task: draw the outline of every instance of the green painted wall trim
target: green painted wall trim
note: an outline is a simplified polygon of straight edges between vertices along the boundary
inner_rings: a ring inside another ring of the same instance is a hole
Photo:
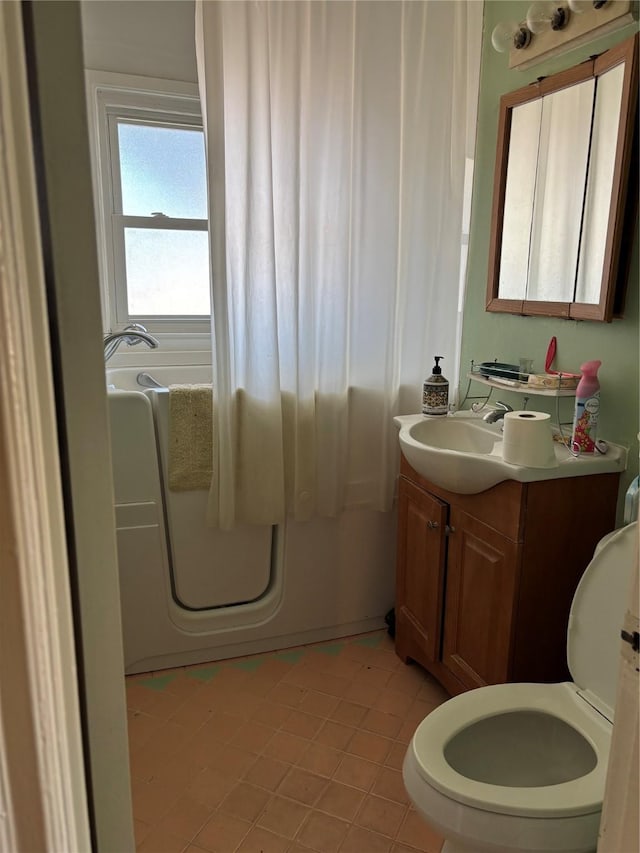
[[[461,400],[467,388],[466,372],[472,359],[478,362],[496,359],[517,364],[519,356],[534,358],[534,369],[543,370],[548,340],[555,335],[558,341],[557,367],[574,372],[587,360],[600,358],[601,406],[599,437],[629,447],[629,466],[622,478],[620,497],[638,472],[639,388],[639,240],[636,230],[624,319],[607,324],[591,322],[505,315],[485,312],[485,304],[495,155],[500,95],[523,86],[539,77],[568,68],[632,35],[639,27],[634,23],[617,32],[523,71],[509,70],[507,56],[496,52],[491,45],[491,31],[500,20],[524,20],[530,2],[521,0],[485,0],[484,23],[472,211],[461,355]],[[494,392],[493,399],[502,399],[515,408],[522,407],[522,398],[506,391]],[[543,398],[532,398],[528,408],[554,413],[554,402]],[[572,420],[573,398],[560,400],[562,421]],[[618,516],[621,521],[622,503],[619,499]]]

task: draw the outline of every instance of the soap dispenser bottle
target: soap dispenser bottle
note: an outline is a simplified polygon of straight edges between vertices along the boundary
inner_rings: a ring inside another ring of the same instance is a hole
[[[427,378],[423,385],[423,393],[422,414],[430,416],[439,416],[448,414],[448,405],[449,385],[448,381],[442,374],[442,370],[438,362],[444,358],[441,356],[435,356],[435,364],[433,368],[432,375]]]
[[[597,428],[600,406],[600,384],[597,376],[597,372],[602,362],[598,360],[592,360],[581,365],[581,376],[576,391],[575,409],[571,447],[574,452],[593,453],[596,449]]]

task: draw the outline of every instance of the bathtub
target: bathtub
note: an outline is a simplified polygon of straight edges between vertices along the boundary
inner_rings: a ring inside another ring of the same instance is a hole
[[[210,381],[210,367],[162,366],[151,368],[113,368],[106,373],[110,425],[120,584],[126,673],[135,673],[256,653],[378,629],[393,601],[395,549],[395,514],[361,510],[346,511],[337,519],[317,519],[301,524],[291,520],[275,527],[247,526],[228,532],[207,527],[205,520],[207,491],[174,492],[167,489],[169,384]],[[136,377],[145,371],[161,384],[160,388],[142,388]]]

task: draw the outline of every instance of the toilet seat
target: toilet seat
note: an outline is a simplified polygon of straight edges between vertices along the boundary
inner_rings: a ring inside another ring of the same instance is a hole
[[[531,817],[568,817],[601,811],[610,742],[611,724],[579,695],[577,686],[572,683],[550,684],[512,684],[474,689],[472,702],[470,694],[463,694],[453,698],[430,713],[417,728],[410,746],[416,769],[422,779],[441,793],[453,800],[488,812]],[[456,771],[445,758],[445,748],[457,733],[488,717],[519,711],[542,712],[566,723],[588,742],[595,754],[595,766],[586,774],[562,783],[527,787],[493,784],[475,780]]]

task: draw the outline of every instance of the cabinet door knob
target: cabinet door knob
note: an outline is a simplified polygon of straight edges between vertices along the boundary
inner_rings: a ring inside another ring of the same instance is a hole
[[[438,524],[440,523],[431,520],[427,520],[427,527],[430,529],[438,529],[440,525]]]

